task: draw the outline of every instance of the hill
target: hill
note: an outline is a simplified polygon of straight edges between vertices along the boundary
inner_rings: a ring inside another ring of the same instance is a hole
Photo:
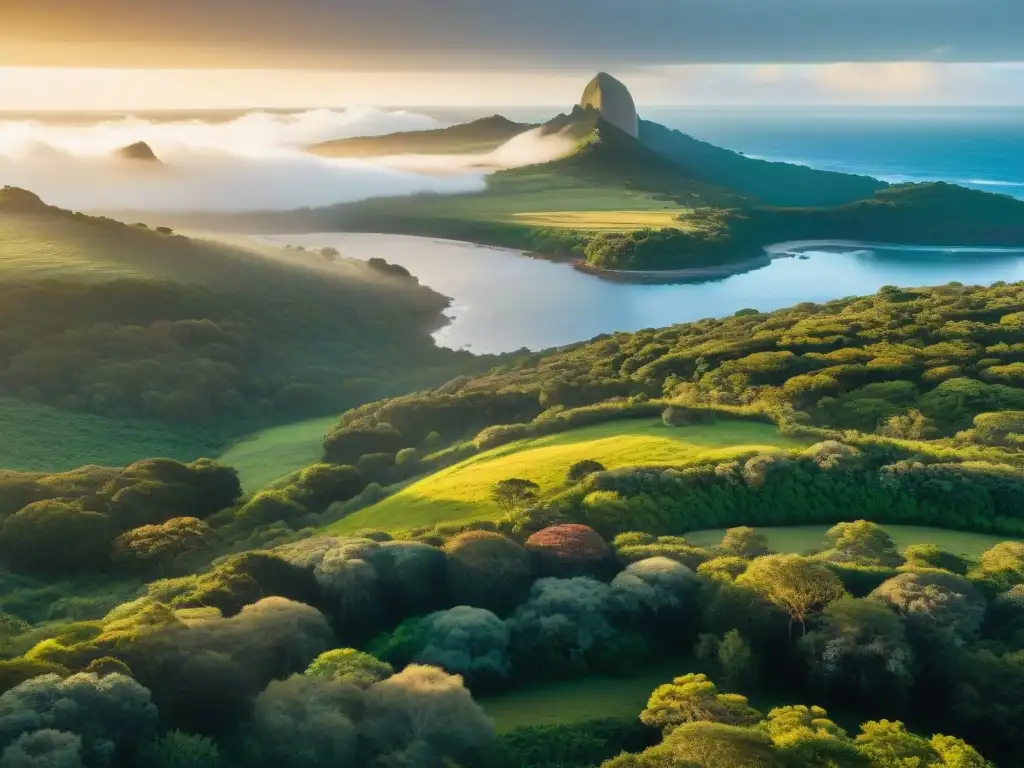
[[[319,156],[361,158],[408,154],[482,154],[492,151],[514,137],[534,127],[528,124],[518,123],[497,115],[439,129],[394,133],[381,136],[359,137],[327,141],[309,146],[308,151]]]
[[[806,303],[768,314],[746,309],[731,317],[687,323],[663,329],[608,335],[556,352],[537,354],[437,390],[365,405],[346,414],[325,442],[325,456],[345,464],[356,460],[381,423],[394,430],[374,439],[380,451],[416,447],[433,431],[448,441],[472,439],[479,431],[499,425],[506,442],[633,414],[639,409],[660,414],[662,396],[677,404],[753,413],[789,424],[884,433],[891,436],[957,439],[960,452],[980,456],[1013,443],[1019,411],[1024,410],[1024,286],[1004,283],[987,288],[952,285],[933,288],[884,290],[875,295],[816,304]]]
[[[650,419],[637,419],[574,430],[557,435],[520,441],[487,451],[412,483],[383,501],[351,515],[328,529],[332,533],[349,534],[364,529],[384,530],[392,532],[443,523],[464,523],[475,520],[498,520],[506,514],[490,499],[495,483],[508,478],[523,478],[538,483],[543,494],[548,495],[565,487],[567,471],[576,463],[585,460],[595,460],[609,469],[628,466],[661,465],[683,466],[703,461],[724,460],[759,452],[805,447],[809,442],[782,437],[772,425],[738,421],[681,429],[670,428]]]
[[[789,240],[837,238],[868,241],[943,246],[1003,246],[1014,247],[1024,245],[1024,202],[1008,196],[974,190],[947,183],[930,183],[894,185],[877,191],[873,197],[832,208],[806,208],[756,207],[740,213],[732,227],[740,240],[755,236],[760,245]]]
[[[317,253],[204,240],[52,208],[27,191],[6,188],[0,194],[0,314],[4,325],[0,350],[0,396],[52,409],[45,413],[47,428],[32,432],[32,407],[26,406],[25,417],[7,425],[22,438],[24,455],[39,455],[61,438],[56,414],[66,414],[68,434],[78,432],[79,414],[92,414],[112,422],[94,433],[117,434],[117,421],[133,432],[132,444],[146,447],[136,458],[157,453],[161,434],[169,440],[165,454],[191,459],[178,432],[185,426],[210,436],[188,443],[205,449],[261,427],[338,412],[385,391],[399,394],[482,365],[471,356],[437,348],[429,335],[443,324],[448,300],[402,274],[384,273],[363,262],[328,259]],[[125,461],[123,452],[111,451],[98,439],[70,442],[83,448],[69,459],[76,463]],[[148,442],[137,435],[149,429],[155,437]]]
[[[835,206],[870,197],[889,185],[871,177],[820,170],[795,164],[760,160],[698,140],[681,132],[651,121],[640,120],[638,138],[642,144],[680,167],[692,178],[732,190],[768,205],[781,206]]]
[[[190,225],[251,232],[363,231],[438,237],[522,250],[553,259],[572,260],[580,269],[612,279],[673,280],[725,275],[765,264],[764,246],[800,239],[848,239],[945,246],[1024,246],[1024,201],[943,184],[889,185],[876,179],[759,160],[708,144],[654,122],[638,120],[631,95],[622,83],[602,72],[588,84],[577,106],[539,126],[539,135],[569,140],[576,148],[553,160],[490,174],[482,192],[444,196],[433,194],[374,199],[316,209],[257,215],[187,215],[174,218]],[[314,147],[314,152],[363,157],[409,152],[440,154],[486,152],[529,126],[496,116],[440,130],[343,140]]]

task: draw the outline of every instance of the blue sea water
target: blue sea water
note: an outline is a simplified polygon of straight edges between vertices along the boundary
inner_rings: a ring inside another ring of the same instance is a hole
[[[683,108],[641,108],[641,117],[660,122],[697,138],[759,158],[803,164],[822,169],[869,175],[894,183],[942,180],[990,192],[1006,194],[1024,199],[1024,107],[930,107],[908,108],[868,107],[691,107]]]

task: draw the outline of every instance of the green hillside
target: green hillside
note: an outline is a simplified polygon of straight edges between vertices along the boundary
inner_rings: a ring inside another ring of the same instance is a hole
[[[901,551],[910,546],[925,544],[935,545],[945,550],[972,560],[976,559],[985,551],[1005,540],[1005,536],[920,526],[907,526],[894,524],[882,526]],[[826,532],[831,526],[812,525],[800,526],[767,527],[758,530],[766,535],[771,549],[778,552],[804,554],[820,551],[828,547]],[[686,539],[699,547],[713,548],[721,542],[725,528],[687,532]]]
[[[485,361],[436,347],[429,335],[443,324],[448,299],[418,284],[407,272],[382,270],[366,263],[241,241],[222,242],[174,234],[54,208],[28,191],[4,188],[0,193],[0,312],[4,328],[0,348],[0,397],[27,404],[15,427],[24,457],[41,457],[52,449],[55,459],[44,466],[112,462],[120,464],[152,454],[191,458],[199,448],[216,453],[226,440],[265,427],[339,412],[369,399],[435,385],[467,370],[480,370]],[[64,414],[68,434],[86,435],[59,446],[60,414]],[[33,415],[40,415],[47,428],[32,431]],[[86,414],[110,421],[81,426]],[[181,434],[188,428],[205,437],[190,440]]]
[[[408,154],[482,154],[492,151],[514,137],[536,126],[511,121],[499,115],[495,115],[465,123],[439,129],[396,133],[380,136],[358,137],[321,142],[308,147],[308,151],[321,156],[361,158]]]
[[[630,420],[574,430],[557,435],[522,441],[488,451],[417,481],[381,502],[347,517],[329,529],[333,533],[349,533],[362,529],[392,531],[436,524],[500,518],[504,514],[490,499],[495,483],[512,477],[527,479],[537,483],[546,494],[564,487],[569,467],[582,460],[595,460],[609,468],[643,465],[684,465],[702,461],[726,460],[744,454],[804,447],[808,442],[784,437],[770,424],[739,421],[677,429],[648,420]]]
[[[271,485],[275,480],[318,461],[322,454],[322,441],[324,436],[337,421],[337,416],[328,416],[266,429],[243,437],[218,456],[217,460],[236,469],[244,491],[254,492]]]
[[[87,413],[73,412],[3,396],[0,400],[0,432],[4,436],[0,446],[0,468],[24,471],[63,472],[83,465],[124,466],[143,457],[159,456],[186,461],[217,454],[225,441],[223,436],[194,427],[108,418]]]
[[[796,164],[760,160],[698,140],[681,132],[651,121],[640,120],[639,142],[679,166],[692,178],[732,190],[770,205],[785,206],[835,206],[870,197],[888,184],[870,177],[820,170]]]

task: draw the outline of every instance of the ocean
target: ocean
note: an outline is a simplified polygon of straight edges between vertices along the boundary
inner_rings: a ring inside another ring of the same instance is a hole
[[[1024,199],[1024,108],[960,107],[956,108],[818,107],[756,108],[721,107],[641,108],[641,117],[662,123],[706,141],[762,159],[797,163],[828,170],[867,175],[891,182],[946,181],[989,192],[1007,194]]]

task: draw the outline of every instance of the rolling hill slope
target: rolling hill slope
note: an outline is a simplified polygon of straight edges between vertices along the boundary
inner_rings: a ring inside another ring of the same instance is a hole
[[[513,477],[528,479],[540,485],[542,492],[547,493],[563,487],[568,469],[579,460],[593,459],[610,468],[641,465],[684,465],[698,461],[725,460],[746,454],[804,448],[808,441],[783,437],[773,425],[743,421],[723,421],[714,425],[678,429],[665,427],[659,422],[638,419],[608,423],[551,436],[521,441],[487,451],[415,482],[377,504],[346,517],[328,530],[335,533],[351,533],[364,528],[393,531],[440,523],[499,519],[503,513],[491,500],[491,491],[498,481]]]
[[[365,263],[245,242],[228,243],[181,236],[53,208],[28,191],[5,188],[0,193],[0,397],[6,398],[2,416],[5,433],[19,441],[18,455],[39,458],[48,469],[91,463],[130,463],[130,459],[162,453],[186,459],[194,452],[215,453],[233,437],[268,426],[340,412],[367,399],[435,384],[483,364],[470,356],[437,348],[429,335],[443,323],[448,299],[422,286],[405,272],[395,273]]]
[[[360,158],[410,154],[480,154],[490,152],[508,140],[536,126],[512,121],[499,115],[489,117],[440,129],[394,133],[381,136],[356,137],[322,142],[308,147],[308,151],[321,156],[339,158]]]

